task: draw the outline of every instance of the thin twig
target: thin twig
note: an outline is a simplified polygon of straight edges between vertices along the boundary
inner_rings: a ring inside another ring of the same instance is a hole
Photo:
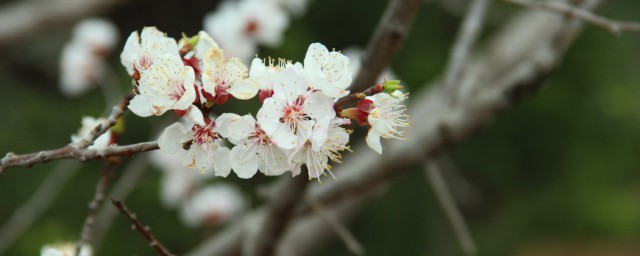
[[[246,254],[254,256],[268,256],[273,255],[277,244],[280,238],[291,221],[293,216],[293,212],[298,203],[303,199],[304,192],[310,181],[301,176],[292,178],[290,177],[282,177],[281,180],[286,183],[276,191],[274,191],[267,205],[266,215],[258,229],[259,234],[254,241],[246,241],[249,243]],[[306,167],[303,166],[302,173],[306,174]]]
[[[362,92],[352,93],[348,95],[341,98],[334,103],[334,110],[335,108],[337,113],[338,112],[346,105],[357,102],[358,101],[363,99],[368,96],[374,95],[374,94],[382,92],[384,88],[383,84],[379,83],[375,85],[370,87]]]
[[[1,48],[42,31],[46,32],[51,26],[71,23],[75,21],[107,10],[119,4],[126,3],[129,1],[117,0],[49,0],[45,1],[33,0],[27,0],[23,1],[13,1],[9,4],[5,4],[0,7],[0,46]]]
[[[25,166],[29,167],[36,164],[46,163],[53,160],[66,159],[75,159],[84,162],[86,161],[102,159],[113,156],[131,156],[135,154],[159,149],[158,143],[154,141],[153,141],[120,146],[111,146],[101,149],[78,149],[70,145],[57,149],[21,155],[15,155],[9,152],[2,160],[0,166],[0,173],[11,167],[20,166]]]
[[[463,252],[467,255],[476,255],[476,245],[470,233],[466,223],[449,190],[444,179],[443,178],[439,167],[435,161],[426,160],[424,170],[428,181],[433,189],[437,199],[443,210],[447,219],[451,225],[454,233],[460,245]]]
[[[424,0],[391,0],[389,3],[382,18],[378,24],[376,30],[373,35],[361,60],[361,67],[351,88],[356,91],[362,90],[375,83],[381,72],[385,69],[401,47],[411,28],[414,20]]]
[[[576,17],[594,25],[605,29],[615,35],[620,35],[622,31],[635,32],[640,32],[640,23],[617,21],[596,15],[588,11],[563,2],[544,1],[514,0],[503,0],[505,2],[529,8],[535,8],[555,12],[574,17]]]
[[[351,253],[355,255],[365,255],[365,250],[363,246],[358,241],[355,237],[349,230],[334,214],[330,212],[319,202],[313,198],[308,199],[309,204],[314,211],[333,229],[338,236],[345,244]]]
[[[111,199],[112,204],[133,223],[132,228],[142,235],[150,244],[149,244],[159,255],[164,256],[172,256],[173,254],[168,250],[155,238],[151,232],[149,227],[145,226],[139,221],[134,213],[130,212],[124,203],[115,199]]]
[[[489,5],[489,0],[473,0],[469,5],[463,22],[459,30],[449,56],[445,74],[444,82],[446,86],[451,87],[460,78],[460,74],[464,66],[467,62],[468,56],[480,33],[483,26],[484,18]]]
[[[76,245],[76,255],[79,255],[82,247],[83,246],[92,242],[94,228],[99,207],[101,206],[104,200],[107,189],[110,182],[113,165],[111,162],[105,164],[105,166],[102,171],[102,174],[96,186],[94,196],[92,200],[88,206],[89,212],[86,218],[82,229],[80,238]]]
[[[99,136],[103,134],[116,124],[117,120],[123,115],[130,101],[134,96],[133,92],[125,96],[118,104],[114,105],[110,114],[105,120],[101,122],[88,134],[78,142],[69,144],[64,147],[57,149],[19,155],[16,155],[12,152],[7,153],[0,161],[0,175],[3,175],[7,168],[17,166],[31,166],[37,163],[45,163],[52,160],[73,158],[84,161],[107,157],[111,154],[120,155],[124,155],[157,149],[157,144],[155,149],[151,144],[142,145],[143,143],[125,146],[121,146],[108,147],[103,150],[87,150]]]
[[[118,104],[114,105],[110,114],[106,119],[99,124],[88,134],[81,140],[76,143],[72,143],[71,145],[80,149],[86,148],[93,144],[93,143],[99,136],[103,134],[116,124],[117,120],[124,114],[126,109],[131,101],[135,95],[132,91],[124,97]]]
[[[118,198],[121,200],[125,200],[129,194],[135,187],[148,169],[148,157],[134,157],[126,166],[122,171],[122,176],[119,177],[118,181],[114,184],[109,196],[113,198]],[[93,238],[91,242],[91,246],[94,250],[98,250],[106,233],[111,225],[114,219],[118,215],[118,210],[112,207],[101,207],[101,209],[97,216],[97,222],[93,234]]]
[[[21,237],[24,232],[29,229],[34,222],[39,219],[50,206],[54,203],[56,198],[65,186],[66,183],[74,176],[81,166],[79,163],[70,161],[62,161],[57,163],[30,198],[25,203],[15,210],[11,216],[3,225],[0,229],[0,255],[4,255],[6,251],[17,239]]]

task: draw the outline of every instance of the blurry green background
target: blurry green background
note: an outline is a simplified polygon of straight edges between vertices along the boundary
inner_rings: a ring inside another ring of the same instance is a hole
[[[640,34],[611,35],[603,29],[588,26],[542,89],[536,95],[497,117],[488,127],[450,152],[449,156],[462,175],[473,187],[473,199],[463,205],[462,209],[479,248],[479,255],[640,255]],[[69,135],[76,131],[83,115],[102,116],[105,102],[98,88],[78,99],[66,99],[57,89],[60,47],[70,38],[71,25],[50,27],[44,32],[0,49],[0,155],[10,151],[22,153],[62,146],[69,142]],[[417,164],[414,169],[401,177],[387,193],[367,206],[350,226],[370,255],[460,255],[456,241],[420,168]],[[260,56],[281,57],[301,61],[309,44],[317,41],[336,49],[365,45],[386,5],[386,1],[356,0],[312,1],[305,16],[293,19],[282,46],[277,49],[262,49]],[[421,9],[407,42],[393,62],[392,69],[412,91],[420,90],[422,85],[436,78],[443,71],[449,49],[461,18],[437,1],[427,1]],[[54,204],[14,245],[5,255],[37,255],[42,245],[56,242],[77,240],[100,173],[100,163],[87,163],[63,191]],[[216,8],[216,1],[160,1],[136,1],[118,6],[100,16],[113,20],[121,31],[120,49],[129,32],[153,25],[177,38],[182,31],[191,35],[201,29],[203,15]],[[169,248],[178,254],[186,252],[216,230],[187,229],[178,221],[177,212],[163,209],[159,201],[159,171],[149,171],[126,202]],[[0,178],[0,221],[4,222],[35,190],[56,163],[15,169]],[[152,251],[138,234],[131,231],[128,223],[119,215],[97,255],[154,255]],[[127,130],[120,144],[150,140],[148,132],[161,122],[161,118],[143,119],[127,113]],[[598,13],[614,19],[640,21],[640,2],[632,0],[609,1]],[[489,35],[519,9],[494,0],[483,39]],[[117,75],[111,82],[124,94],[130,84],[115,52],[109,61]],[[272,180],[264,177],[243,181],[232,175],[225,180],[239,184],[250,197],[255,197],[255,188]],[[315,255],[350,255],[342,243],[335,239]],[[247,112],[227,105],[225,110]]]

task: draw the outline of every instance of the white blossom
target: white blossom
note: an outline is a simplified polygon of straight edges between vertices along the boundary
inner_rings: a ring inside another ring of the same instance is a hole
[[[254,81],[247,78],[247,68],[239,59],[234,57],[225,59],[222,50],[214,48],[210,48],[207,52],[204,59],[204,70],[202,76],[202,81],[204,89],[210,96],[227,97],[229,94],[239,99],[244,100],[252,98],[258,93],[259,85]]]
[[[118,39],[118,32],[115,26],[110,22],[106,20],[96,19],[86,19],[77,24],[74,28],[71,40],[65,44],[61,53],[60,70],[60,78],[59,87],[63,94],[68,97],[76,97],[86,92],[105,79],[107,66],[104,59],[113,49]]]
[[[68,97],[76,97],[86,92],[94,87],[97,82],[104,79],[105,71],[105,63],[101,56],[97,56],[89,45],[73,41],[66,44],[63,49],[61,54],[60,71],[60,79],[59,86],[62,93]]]
[[[341,164],[342,160],[341,152],[345,150],[350,150],[347,144],[349,141],[349,131],[340,126],[350,124],[349,119],[336,118],[331,120],[330,127],[327,132],[326,140],[318,142],[308,141],[294,153],[290,157],[290,163],[295,166],[292,172],[294,176],[299,174],[301,169],[300,168],[302,164],[306,165],[310,179],[315,178],[319,178],[324,172],[326,169],[333,177],[333,175],[330,171],[332,167],[328,162],[330,160]],[[316,129],[314,132],[318,132]]]
[[[81,141],[85,137],[89,135],[95,128],[98,125],[106,119],[100,118],[97,119],[89,116],[82,117],[81,127],[76,134],[72,135],[71,138],[72,143],[77,143]],[[91,149],[103,149],[110,145],[112,135],[110,130],[108,130],[97,138],[92,145],[87,148]]]
[[[372,102],[372,108],[369,112],[367,119],[368,122],[371,126],[367,135],[366,140],[368,146],[378,153],[382,155],[382,146],[380,140],[381,137],[387,139],[404,139],[404,133],[399,128],[405,128],[410,126],[409,116],[406,113],[406,106],[401,103],[406,99],[406,95],[399,91],[396,91],[390,95],[386,93],[380,93],[364,98]]]
[[[217,43],[211,37],[207,32],[203,31],[199,31],[197,36],[198,40],[195,46],[190,45],[188,46],[185,44],[192,43],[190,38],[184,38],[180,40],[178,44],[178,48],[182,50],[184,48],[190,49],[190,51],[185,53],[183,57],[184,61],[194,68],[196,75],[201,74],[204,66],[204,61],[206,53],[211,49],[220,49]]]
[[[256,52],[258,45],[263,45],[271,47],[276,47],[281,43],[284,30],[289,26],[289,19],[285,11],[271,1],[255,0],[245,0],[243,1],[224,1],[216,12],[209,14],[205,17],[203,26],[229,55],[240,58],[245,64]]]
[[[79,254],[76,254],[76,243],[64,243],[62,244],[50,245],[46,245],[41,248],[40,256],[77,256],[75,255],[82,256],[92,256],[93,254],[92,248],[89,245],[85,244],[81,246]]]
[[[288,171],[287,156],[270,138],[251,115],[240,116],[235,114],[226,113],[217,118],[217,122],[220,127],[220,134],[226,137],[237,146],[231,149],[230,156],[231,166],[238,176],[245,179],[253,177],[258,170],[267,175],[280,175]]]
[[[221,176],[226,177],[229,173],[231,169],[229,161],[229,149],[221,144],[221,139],[218,133],[214,130],[216,123],[211,119],[205,118],[203,123],[199,124],[195,123],[191,123],[186,127],[181,123],[175,123],[164,130],[158,140],[158,145],[163,152],[170,154],[184,153],[186,150],[186,156],[183,157],[183,166],[204,172],[212,166],[216,176]]]
[[[90,18],[82,21],[75,26],[73,32],[73,40],[82,44],[85,44],[98,53],[105,52],[109,52],[117,45],[119,38],[119,34],[115,25],[111,22],[107,20],[94,18]]]
[[[154,27],[144,27],[139,37],[137,31],[132,32],[125,44],[123,51],[120,56],[122,65],[126,68],[128,73],[133,76],[136,70],[139,72],[150,68],[158,56],[164,55],[168,54],[180,59],[177,44],[174,39],[166,37],[165,34]]]
[[[323,45],[319,43],[312,43],[308,49],[304,61],[304,71],[305,77],[313,89],[318,89],[328,96],[335,98],[339,98],[349,94],[349,90],[345,90],[351,83],[351,73],[349,70],[349,58],[336,51],[330,51]]]
[[[137,115],[143,117],[154,115],[161,115],[169,110],[187,110],[192,104],[196,98],[196,94],[194,86],[195,76],[193,69],[189,66],[185,66],[180,58],[170,54],[164,54],[156,57],[153,61],[154,64],[147,69],[141,71],[141,74],[138,87],[138,94],[132,99],[128,108]]]
[[[205,187],[198,191],[189,199],[183,204],[180,216],[184,223],[191,227],[197,227],[203,225],[214,225],[223,223],[237,216],[244,211],[246,204],[241,192],[237,187],[226,184],[213,184]]]
[[[259,124],[269,137],[280,147],[284,149],[292,149],[304,143],[304,141],[310,138],[316,141],[323,141],[326,135],[330,120],[335,117],[335,111],[333,108],[333,99],[325,95],[319,91],[308,90],[308,86],[303,76],[295,68],[291,67],[274,74],[273,78],[274,80],[273,96],[264,100],[263,105],[258,112],[257,117]],[[311,132],[314,128],[320,130],[311,138]]]

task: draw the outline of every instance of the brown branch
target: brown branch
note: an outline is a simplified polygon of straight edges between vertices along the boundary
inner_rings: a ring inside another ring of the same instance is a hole
[[[135,157],[130,161],[122,171],[122,176],[118,178],[118,182],[114,184],[109,196],[113,198],[118,198],[121,200],[125,200],[130,192],[133,190],[148,169],[148,161],[147,157]],[[97,251],[99,248],[105,235],[118,213],[118,210],[112,207],[102,207],[100,211],[97,215],[97,220],[91,243],[92,248]]]
[[[93,232],[99,207],[101,206],[104,200],[106,192],[110,182],[113,163],[108,162],[102,170],[102,174],[96,186],[94,196],[92,200],[88,206],[89,212],[86,218],[82,229],[80,238],[76,245],[76,254],[74,255],[79,255],[82,247],[83,246],[92,242]]]
[[[112,204],[123,214],[131,221],[133,225],[132,227],[139,233],[149,242],[151,247],[159,254],[157,255],[166,256],[172,256],[173,254],[168,250],[155,238],[151,232],[149,227],[144,226],[137,218],[137,217],[134,213],[130,212],[124,203],[115,199],[111,199]]]
[[[382,18],[377,26],[376,30],[373,35],[361,60],[361,67],[351,88],[356,91],[362,90],[375,83],[380,74],[389,64],[391,60],[399,50],[410,31],[414,20],[420,7],[424,1],[422,0],[391,0],[388,5]]]
[[[549,1],[545,2],[541,1],[517,0],[503,0],[505,2],[529,8],[536,8],[559,13],[581,19],[596,26],[598,26],[607,30],[614,35],[620,35],[622,31],[635,32],[640,32],[640,23],[617,21],[596,15],[588,11],[566,3],[561,2]]]
[[[307,188],[310,181],[301,176],[306,176],[307,168],[303,166],[300,177],[284,177],[280,178],[284,184],[271,193],[271,197],[266,207],[265,218],[259,223],[257,236],[255,240],[247,240],[248,245],[246,255],[252,255],[256,256],[261,255],[267,256],[274,255],[275,248],[285,230],[292,219],[294,210],[303,197],[305,189]]]
[[[159,148],[156,141],[153,141],[121,146],[111,146],[101,149],[79,149],[71,145],[68,145],[62,148],[21,155],[14,155],[13,153],[9,153],[0,161],[0,175],[8,168],[18,166],[25,166],[30,167],[34,164],[46,163],[53,160],[66,159],[75,159],[82,162],[101,159],[113,156],[131,156],[138,153],[156,150]]]
[[[368,96],[374,95],[374,94],[382,92],[384,88],[383,84],[379,83],[375,85],[370,87],[362,92],[352,93],[337,100],[334,104],[334,108],[338,114],[341,109],[346,105],[351,104],[363,99]]]
[[[102,158],[114,155],[130,155],[134,153],[147,151],[157,149],[157,143],[154,149],[152,144],[140,145],[144,143],[125,146],[117,146],[99,150],[87,150],[99,136],[103,134],[116,124],[117,120],[123,115],[130,101],[136,95],[132,92],[124,97],[120,102],[113,107],[111,113],[105,120],[101,122],[88,134],[77,143],[71,143],[64,147],[57,149],[19,155],[16,155],[12,152],[7,153],[0,161],[0,175],[3,175],[6,169],[15,166],[25,166],[29,167],[37,163],[45,163],[52,160],[73,158],[84,161]]]

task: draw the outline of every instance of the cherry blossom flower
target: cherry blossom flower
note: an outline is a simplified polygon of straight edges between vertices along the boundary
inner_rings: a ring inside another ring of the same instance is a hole
[[[181,123],[175,123],[164,130],[158,139],[158,143],[160,150],[168,154],[175,154],[186,151],[186,156],[182,157],[184,166],[204,172],[212,166],[216,176],[221,176],[225,177],[230,173],[231,167],[229,161],[229,149],[221,144],[221,138],[218,133],[214,129],[216,125],[212,119],[204,118],[204,123],[191,123],[186,127]]]
[[[284,30],[288,27],[289,23],[288,17],[285,11],[271,1],[255,0],[246,0],[242,1],[224,1],[216,12],[209,14],[205,17],[203,26],[216,40],[224,50],[232,56],[238,57],[246,64],[255,53],[259,44],[271,47],[276,47],[281,43]]]
[[[166,37],[166,35],[154,27],[144,27],[139,37],[137,31],[132,32],[126,42],[123,50],[120,56],[122,65],[126,68],[129,75],[136,76],[136,71],[141,72],[150,68],[158,56],[169,54],[174,56],[180,58],[176,41],[174,39]]]
[[[231,58],[225,59],[222,50],[214,48],[210,48],[207,52],[204,58],[204,70],[202,75],[202,79],[205,95],[209,100],[216,100],[219,105],[226,102],[231,95],[238,99],[245,100],[252,98],[258,93],[259,87],[258,83],[252,80],[247,78],[247,67],[237,58]]]
[[[143,117],[154,115],[161,115],[170,109],[179,110],[187,110],[192,104],[196,98],[196,94],[194,86],[195,76],[193,69],[189,66],[185,66],[180,58],[170,54],[164,54],[156,57],[153,61],[154,64],[147,69],[141,71],[138,89],[139,93],[132,99],[128,108],[137,115]]]
[[[370,101],[371,108],[368,115],[367,120],[371,127],[367,135],[366,140],[368,146],[378,153],[382,155],[382,146],[380,142],[380,138],[391,139],[403,139],[404,135],[400,128],[405,128],[410,126],[409,116],[406,113],[406,106],[400,103],[406,99],[406,95],[399,91],[395,91],[391,95],[386,93],[381,93],[366,97],[364,101]]]
[[[351,84],[351,73],[349,70],[349,59],[345,56],[338,52],[334,51],[329,52],[325,46],[319,43],[312,43],[308,49],[304,61],[304,71],[305,77],[313,89],[318,89],[328,96],[335,98],[339,98],[348,95],[349,91],[345,89]]]
[[[104,118],[97,118],[86,116],[82,118],[81,127],[76,134],[72,135],[71,138],[72,143],[77,143],[81,141],[81,140],[92,132],[96,126],[105,120]],[[91,146],[87,147],[90,149],[103,149],[110,145],[112,139],[112,135],[111,130],[107,130],[107,131],[98,137]]]
[[[306,82],[302,74],[292,67],[279,71],[273,75],[274,83],[274,93],[272,97],[265,99],[262,106],[257,115],[258,123],[275,144],[284,149],[291,149],[295,148],[311,137],[311,132],[314,127],[320,131],[314,134],[314,140],[323,141],[326,135],[330,120],[335,117],[335,112],[333,108],[333,99],[323,94],[322,92],[309,90]]]
[[[93,251],[89,245],[85,244],[81,246],[79,254],[76,254],[76,243],[64,243],[62,244],[50,245],[46,245],[42,247],[40,255],[43,256],[76,256],[74,255],[83,256],[93,256]]]
[[[259,95],[261,102],[273,95],[273,86],[275,82],[274,78],[275,74],[287,68],[291,68],[299,72],[303,69],[302,64],[298,63],[293,64],[293,62],[282,59],[278,59],[277,64],[275,59],[268,58],[265,64],[265,61],[255,57],[252,61],[251,66],[249,73],[249,78],[257,82],[260,90]]]
[[[178,47],[181,51],[185,51],[183,58],[186,64],[192,67],[197,75],[201,74],[204,66],[204,62],[205,56],[208,50],[213,49],[220,49],[217,43],[211,37],[208,33],[204,31],[200,31],[196,37],[190,38],[183,38],[178,42]],[[193,44],[195,40],[195,45],[190,45]]]
[[[70,97],[75,97],[81,95],[91,89],[105,78],[105,70],[107,67],[104,59],[113,49],[118,39],[118,32],[114,25],[109,21],[98,19],[87,19],[79,23],[75,26],[72,34],[72,38],[63,48],[61,55],[60,69],[61,73],[59,86],[64,95]]]
[[[203,225],[211,226],[223,223],[237,216],[244,211],[246,205],[245,200],[240,191],[237,187],[226,184],[219,184],[219,183],[202,188],[183,204],[180,216],[184,223],[191,227],[197,227]]]
[[[327,170],[333,177],[333,175],[330,171],[332,167],[328,162],[330,160],[341,164],[342,160],[341,152],[345,150],[351,150],[347,145],[349,141],[349,135],[350,131],[343,128],[340,126],[350,124],[349,119],[336,118],[331,120],[330,127],[327,132],[327,135],[325,141],[315,142],[315,143],[309,140],[294,153],[290,157],[289,161],[294,167],[292,173],[295,176],[300,173],[302,164],[306,165],[308,171],[309,179],[318,178]],[[314,132],[318,132],[318,130],[314,130]]]
[[[68,97],[78,97],[94,87],[98,81],[104,80],[105,70],[105,64],[103,59],[99,56],[95,55],[92,48],[88,45],[76,42],[70,42],[64,46],[61,55],[59,88],[64,95]]]
[[[95,53],[104,55],[112,50],[118,42],[119,38],[119,34],[115,25],[111,22],[107,20],[92,18],[86,19],[77,24],[74,28],[73,35],[74,41],[84,44],[90,47]]]
[[[247,179],[253,177],[258,170],[267,175],[280,175],[288,171],[287,158],[286,154],[274,143],[251,115],[240,116],[235,114],[226,113],[218,117],[217,121],[221,128],[219,133],[237,146],[231,148],[230,157],[231,165],[234,171],[241,178]]]

